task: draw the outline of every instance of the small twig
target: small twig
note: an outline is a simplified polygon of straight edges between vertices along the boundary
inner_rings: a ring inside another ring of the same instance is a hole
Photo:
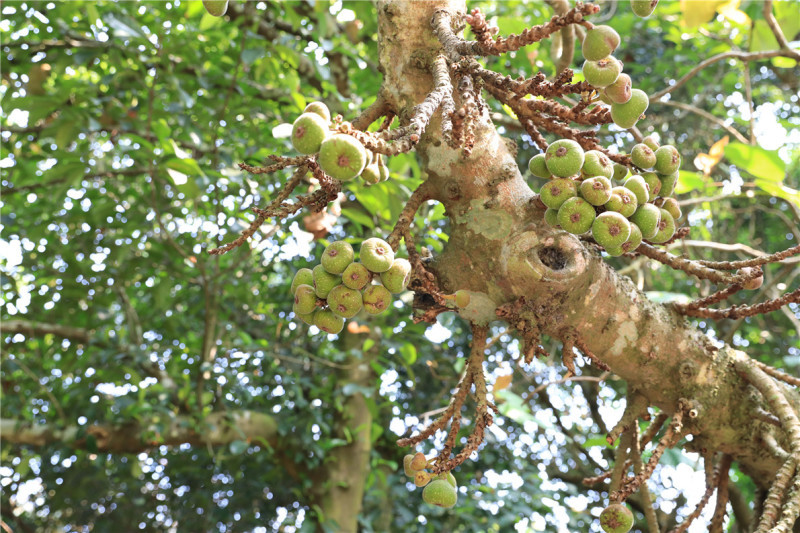
[[[790,458],[783,463],[773,480],[766,498],[764,502],[760,520],[754,533],[767,533],[774,530],[772,529],[781,514],[782,501],[786,492],[788,484],[794,475],[797,464],[794,458]]]
[[[385,98],[384,98],[381,90],[377,99],[355,119],[351,123],[354,128],[362,131],[367,129],[373,122],[386,115],[389,110],[389,105]]]
[[[800,288],[795,290],[780,297],[750,306],[746,305],[740,306],[735,306],[723,309],[710,309],[706,308],[694,309],[687,309],[680,304],[675,304],[676,309],[682,314],[689,316],[716,319],[730,318],[735,319],[769,313],[774,311],[790,303],[800,303]]]
[[[728,491],[729,471],[732,461],[732,456],[724,453],[718,466],[717,481],[717,494],[715,511],[710,524],[709,533],[722,533],[724,520],[727,515]]]
[[[636,425],[638,428],[638,420],[647,412],[647,408],[649,404],[647,398],[640,394],[634,392],[627,395],[627,404],[620,420],[609,432],[606,437],[606,441],[612,446],[621,434]],[[641,445],[637,442],[637,448],[641,448]]]
[[[721,270],[734,270],[742,268],[758,266],[770,263],[774,263],[795,255],[800,255],[800,244],[782,251],[746,260],[738,261],[709,261],[701,260],[695,261],[699,264],[706,267]]]
[[[387,239],[387,243],[391,246],[394,251],[397,251],[401,239],[403,235],[410,227],[413,222],[414,217],[421,205],[430,199],[430,185],[426,180],[414,191],[401,212],[392,231]]]
[[[760,361],[753,360],[754,364],[756,365],[763,371],[774,378],[787,383],[794,386],[800,387],[800,378],[790,375]]]

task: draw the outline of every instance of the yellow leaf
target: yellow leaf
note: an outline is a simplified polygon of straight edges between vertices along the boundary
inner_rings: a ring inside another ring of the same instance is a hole
[[[739,9],[739,6],[742,0],[731,0],[724,4],[717,9],[719,13],[732,22],[741,25],[745,25],[749,27],[751,25],[751,21],[748,15]]]
[[[712,145],[709,151],[709,155],[710,155],[719,159],[724,155],[724,150],[725,146],[729,143],[729,136],[726,136],[721,139]]]
[[[495,395],[499,391],[504,389],[508,387],[511,383],[513,374],[502,375],[497,377],[494,385],[493,392]]]
[[[680,7],[682,14],[682,25],[689,27],[695,27],[710,21],[716,14],[718,7],[725,3],[725,0],[680,0]]]

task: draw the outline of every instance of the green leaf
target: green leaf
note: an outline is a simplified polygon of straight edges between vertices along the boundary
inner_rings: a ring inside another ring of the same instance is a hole
[[[403,359],[406,364],[411,365],[417,360],[417,352],[416,347],[410,344],[403,344],[400,348],[400,353]]]
[[[342,208],[342,216],[347,219],[363,226],[371,229],[375,227],[375,225],[371,218],[362,211],[363,210],[348,208]]]
[[[675,193],[682,194],[698,189],[705,189],[707,182],[706,178],[701,175],[694,172],[680,170],[678,183],[676,186]]]
[[[769,151],[757,146],[752,146],[737,142],[728,144],[725,148],[725,155],[730,163],[756,177],[773,182],[778,183],[784,179],[786,170],[786,165],[780,157],[777,151]]]

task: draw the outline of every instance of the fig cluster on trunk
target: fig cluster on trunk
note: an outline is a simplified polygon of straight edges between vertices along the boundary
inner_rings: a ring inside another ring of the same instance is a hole
[[[296,273],[291,285],[294,301],[293,310],[299,319],[328,333],[337,334],[342,331],[346,319],[355,317],[362,310],[371,315],[382,313],[390,306],[393,294],[402,293],[406,288],[411,276],[411,264],[405,258],[397,258],[389,244],[378,238],[371,238],[362,242],[359,252],[359,262],[351,244],[345,241],[335,241],[326,246],[319,263],[313,269],[303,268]]]
[[[533,176],[550,179],[539,189],[540,199],[547,208],[544,218],[547,224],[578,235],[588,234],[612,256],[618,256],[635,250],[645,240],[656,244],[668,242],[677,230],[677,221],[682,215],[677,201],[672,196],[678,177],[681,157],[677,149],[670,145],[660,146],[651,136],[631,149],[631,168],[612,162],[603,151],[593,150],[585,152],[577,142],[567,139],[558,140],[549,145],[545,153],[534,156],[527,165]]]

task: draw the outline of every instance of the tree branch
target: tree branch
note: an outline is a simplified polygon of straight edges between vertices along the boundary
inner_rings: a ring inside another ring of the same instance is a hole
[[[40,447],[57,444],[77,449],[113,453],[140,453],[161,445],[172,446],[183,444],[210,446],[223,446],[237,440],[243,440],[256,445],[276,446],[278,442],[277,422],[270,416],[258,412],[242,411],[211,413],[198,424],[189,416],[177,416],[165,421],[165,415],[161,414],[142,421],[118,425],[108,424],[97,424],[84,426],[72,425],[61,427],[50,424],[40,424],[14,419],[0,419],[0,432],[5,443]]]

